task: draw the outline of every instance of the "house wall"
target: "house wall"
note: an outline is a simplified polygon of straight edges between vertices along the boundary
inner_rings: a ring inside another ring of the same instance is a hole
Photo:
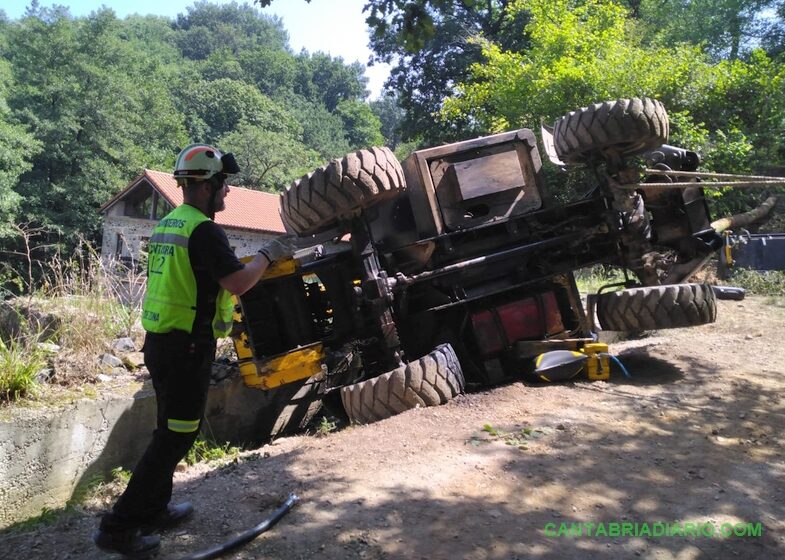
[[[101,252],[102,258],[106,261],[117,257],[138,259],[143,239],[149,239],[156,222],[148,220],[123,216],[123,209],[117,210],[117,207],[122,205],[122,201],[112,207],[105,217]],[[256,253],[265,241],[276,236],[276,234],[259,232],[252,232],[226,227],[225,230],[230,244],[239,258]],[[122,252],[118,256],[118,240],[122,245]]]

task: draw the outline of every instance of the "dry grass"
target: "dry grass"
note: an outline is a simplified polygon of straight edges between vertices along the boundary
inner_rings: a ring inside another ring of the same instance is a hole
[[[110,349],[112,340],[119,337],[131,337],[139,348],[144,334],[139,321],[144,290],[144,274],[135,266],[126,266],[121,263],[102,261],[93,247],[83,242],[75,253],[67,259],[57,256],[43,265],[45,281],[28,294],[14,300],[13,304],[20,313],[23,332],[19,335],[37,342],[53,342],[61,347],[61,351],[51,358],[50,365],[55,370],[50,382],[66,386],[95,381],[98,372],[99,357]]]

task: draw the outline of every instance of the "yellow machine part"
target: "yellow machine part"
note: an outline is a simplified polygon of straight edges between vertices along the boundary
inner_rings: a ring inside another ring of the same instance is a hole
[[[608,354],[609,345],[602,343],[588,343],[580,351],[587,355],[589,359],[586,364],[586,370],[589,380],[606,380],[610,378],[610,358]]]
[[[240,366],[240,371],[247,386],[267,390],[315,375],[322,371],[322,363],[324,356],[323,347],[320,342],[264,360],[244,359],[238,355]]]
[[[321,371],[324,355],[322,343],[315,343],[284,354],[260,360],[255,357],[246,331],[242,331],[233,335],[235,349],[238,357],[239,368],[245,384],[250,387],[268,390],[289,383],[310,377]],[[292,258],[273,262],[264,273],[263,280],[295,274],[298,269],[297,261]],[[243,317],[240,310],[238,297],[234,297],[235,306],[234,321],[239,324],[243,324]],[[249,256],[240,260],[247,263],[255,257]]]
[[[262,280],[265,280],[282,276],[293,274],[296,272],[298,267],[296,259],[292,258],[288,258],[275,261],[265,270]],[[255,255],[251,255],[240,258],[240,261],[245,264],[249,262],[255,258]]]

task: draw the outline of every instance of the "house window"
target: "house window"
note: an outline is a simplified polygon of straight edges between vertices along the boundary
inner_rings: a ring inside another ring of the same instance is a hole
[[[129,217],[146,219],[151,220],[158,220],[164,217],[168,213],[171,208],[162,196],[147,182],[141,183],[126,196],[125,215]]]
[[[125,251],[125,243],[123,234],[117,233],[116,236],[115,252],[115,256],[118,260],[122,258]]]

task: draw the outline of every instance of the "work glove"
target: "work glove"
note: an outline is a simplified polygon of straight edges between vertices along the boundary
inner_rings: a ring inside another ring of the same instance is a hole
[[[292,235],[283,235],[266,242],[258,251],[267,258],[269,262],[277,261],[286,258],[291,257],[294,253],[296,249],[294,242],[295,237]]]

